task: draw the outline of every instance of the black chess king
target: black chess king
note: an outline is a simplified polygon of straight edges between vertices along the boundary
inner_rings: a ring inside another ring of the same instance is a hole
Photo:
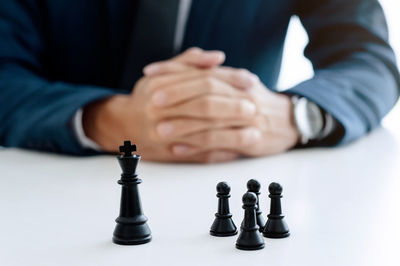
[[[116,226],[113,235],[113,242],[117,244],[126,245],[137,245],[150,242],[152,238],[150,229],[147,223],[147,218],[142,211],[138,186],[143,181],[137,177],[136,170],[138,164],[140,160],[140,155],[134,154],[132,152],[136,151],[136,145],[131,145],[131,141],[125,141],[124,146],[120,146],[120,152],[125,154],[117,156],[122,171],[121,178],[118,182],[122,187],[120,207],[120,213],[116,221]]]

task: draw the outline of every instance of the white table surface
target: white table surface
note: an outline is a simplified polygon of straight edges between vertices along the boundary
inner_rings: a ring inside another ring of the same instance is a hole
[[[143,162],[139,165],[139,173],[144,182],[140,186],[143,207],[153,233],[153,242],[140,246],[120,246],[112,243],[111,239],[119,209],[120,187],[117,183],[120,171],[116,158],[112,156],[81,158],[11,149],[0,150],[0,265],[248,265],[400,265],[400,140],[388,130],[381,128],[370,135],[348,146],[335,149],[298,150],[274,157],[244,160],[226,164],[202,165],[166,164]],[[268,211],[267,186],[272,180],[281,183],[284,187],[283,210],[292,235],[285,239],[265,239],[266,247],[259,251],[240,251],[235,248],[236,237],[218,238],[210,236],[208,232],[217,207],[215,186],[218,181],[226,180],[232,187],[231,209],[235,223],[239,225],[243,216],[241,197],[245,191],[246,181],[252,177],[262,182],[261,206],[265,215]]]

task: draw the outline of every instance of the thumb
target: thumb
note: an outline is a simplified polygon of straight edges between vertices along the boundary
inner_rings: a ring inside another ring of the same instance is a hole
[[[196,47],[188,49],[184,52],[178,55],[171,59],[164,61],[155,62],[148,65],[143,69],[143,73],[147,76],[152,76],[160,74],[178,72],[186,70],[192,68],[209,68],[217,66],[222,64],[225,60],[225,56],[224,52],[220,51],[206,51]]]
[[[195,67],[207,68],[217,66],[222,64],[225,60],[225,52],[215,50],[211,51],[206,51],[197,47],[193,47],[186,50],[186,51],[172,59],[174,61]]]

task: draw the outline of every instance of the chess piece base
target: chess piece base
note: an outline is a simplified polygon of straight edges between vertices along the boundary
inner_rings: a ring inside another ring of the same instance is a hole
[[[243,250],[256,250],[264,248],[265,246],[264,240],[261,235],[258,231],[258,227],[257,229],[249,231],[244,231],[242,230],[237,240],[236,244],[236,248]]]
[[[285,233],[264,233],[263,231],[263,236],[267,238],[285,238],[291,235],[290,234],[289,232]]]
[[[262,233],[264,237],[271,238],[284,238],[289,236],[290,234],[289,229],[285,221],[284,219],[283,221],[283,216],[280,217],[282,218],[276,219],[268,219],[268,220],[266,224]]]
[[[237,233],[237,230],[232,232],[227,232],[223,233],[219,232],[210,231],[210,235],[215,236],[221,237],[225,237],[237,235],[238,231]]]
[[[145,237],[141,239],[130,240],[124,239],[119,238],[114,236],[113,239],[113,243],[121,245],[138,245],[147,243],[151,241],[152,239],[152,235]]]
[[[146,223],[147,219],[145,216],[138,216],[140,217],[131,218],[119,217],[116,219],[117,223],[113,235],[113,242],[117,244],[124,245],[135,245],[144,244],[150,242],[152,238],[150,229]]]
[[[219,217],[221,215],[216,214],[216,218],[213,223],[211,227],[210,234],[214,236],[224,237],[227,236],[232,236],[237,234],[237,229],[232,220],[230,215],[225,218]]]
[[[259,250],[264,248],[265,246],[264,242],[263,244],[262,244],[255,246],[245,246],[238,244],[236,244],[236,248],[238,249],[245,250]]]

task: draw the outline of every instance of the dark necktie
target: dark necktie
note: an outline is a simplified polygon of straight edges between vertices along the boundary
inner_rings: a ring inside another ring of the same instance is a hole
[[[121,88],[130,90],[134,84],[142,75],[142,70],[144,66],[155,61],[165,60],[173,56],[173,47],[179,0],[139,0],[136,18],[132,33],[124,68],[121,83]]]

